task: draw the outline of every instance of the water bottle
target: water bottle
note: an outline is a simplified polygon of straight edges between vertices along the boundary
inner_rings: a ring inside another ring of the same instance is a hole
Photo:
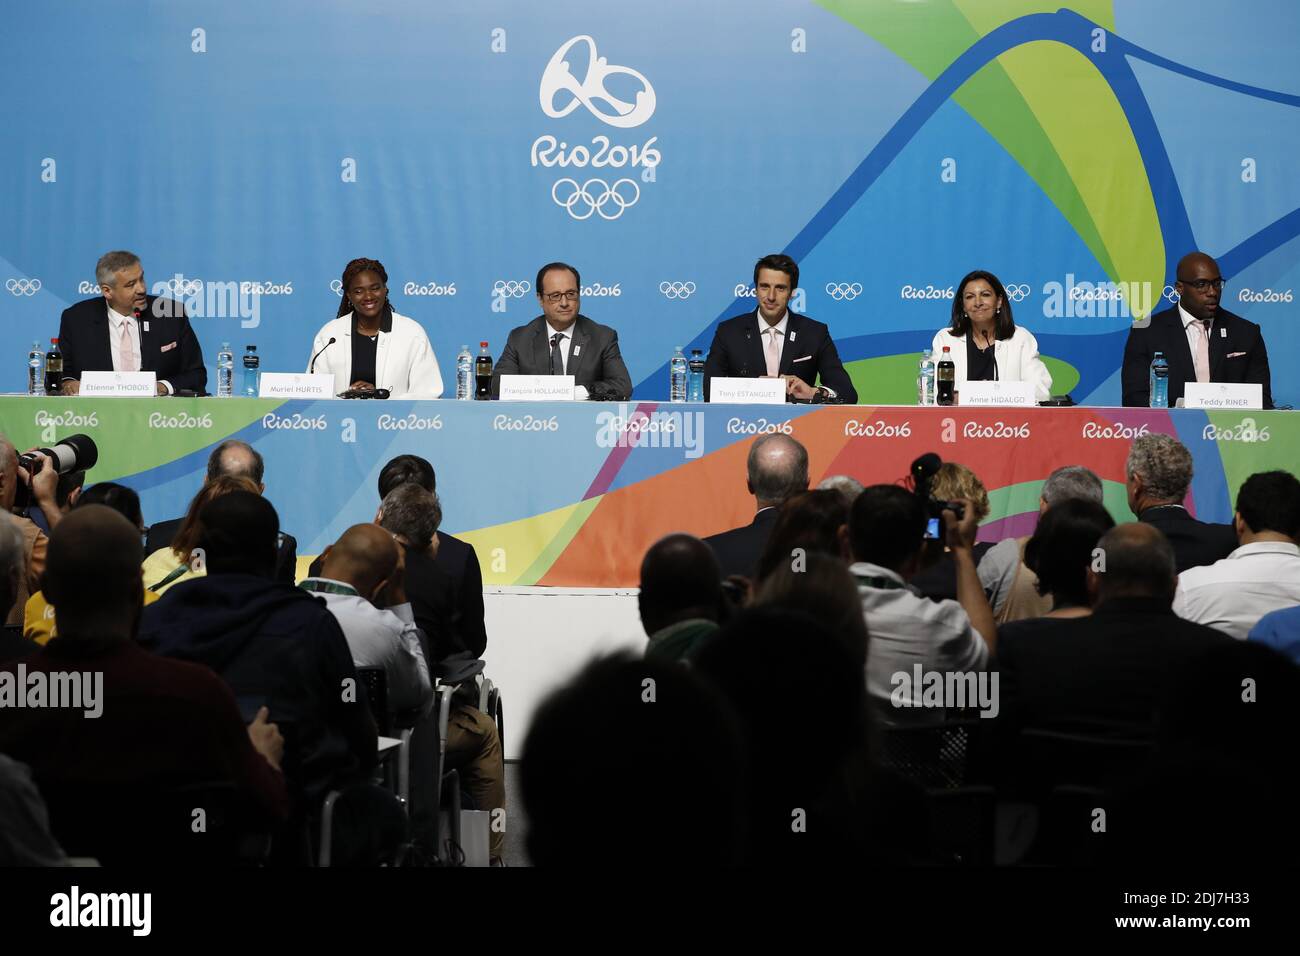
[[[699,403],[704,401],[703,393],[704,373],[705,362],[702,351],[698,349],[692,349],[688,367],[687,401]]]
[[[474,378],[474,358],[467,345],[463,345],[456,358],[456,389],[455,396],[456,400],[473,400],[475,391]]]
[[[488,342],[482,341],[480,345],[480,351],[475,360],[475,378],[476,386],[474,396],[475,400],[491,400],[491,382],[493,370],[493,361],[488,348]]]
[[[260,359],[257,353],[255,345],[247,345],[243,360],[243,392],[246,397],[258,397],[259,391],[259,377]]]
[[[45,392],[50,395],[56,395],[61,394],[63,365],[63,357],[58,344],[58,338],[50,338],[50,348],[45,357]]]
[[[933,404],[934,398],[934,368],[930,350],[926,349],[922,354],[919,364],[919,369],[917,381],[918,401],[918,406],[928,406]]]
[[[231,397],[233,393],[233,355],[229,342],[223,342],[221,349],[217,355],[217,397]]]
[[[943,346],[942,355],[937,366],[936,391],[936,404],[940,406],[953,406],[955,399],[955,366],[948,346]]]
[[[45,354],[38,340],[33,342],[32,348],[29,353],[28,374],[28,395],[40,395],[45,393]]]
[[[1149,390],[1149,408],[1168,408],[1168,365],[1162,351],[1156,351],[1150,367]]]
[[[681,403],[687,401],[687,387],[688,365],[681,346],[677,346],[670,362],[670,402]]]

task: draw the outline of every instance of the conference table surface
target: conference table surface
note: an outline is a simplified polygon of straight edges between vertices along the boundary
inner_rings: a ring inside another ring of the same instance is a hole
[[[373,520],[378,505],[377,478],[385,462],[402,453],[421,455],[434,464],[446,531],[475,545],[486,585],[634,587],[645,548],[674,530],[707,536],[751,521],[756,507],[746,488],[746,455],[757,436],[781,431],[807,446],[813,486],[829,475],[847,474],[866,484],[901,482],[914,458],[929,451],[972,468],[988,489],[991,511],[980,527],[980,540],[996,540],[1032,530],[1042,482],[1056,467],[1085,464],[1103,479],[1106,505],[1117,520],[1133,520],[1126,502],[1124,464],[1133,438],[1150,432],[1176,435],[1191,451],[1196,472],[1186,506],[1204,521],[1230,521],[1236,489],[1252,472],[1295,468],[1300,448],[1300,417],[1286,412],[1085,407],[1047,408],[673,404],[656,402],[284,401],[243,398],[107,398],[0,396],[0,429],[22,450],[83,432],[96,440],[100,455],[86,482],[117,481],[140,492],[147,523],[181,516],[203,480],[209,450],[229,437],[249,442],[265,457],[265,493],[304,555],[317,553],[353,524]]]

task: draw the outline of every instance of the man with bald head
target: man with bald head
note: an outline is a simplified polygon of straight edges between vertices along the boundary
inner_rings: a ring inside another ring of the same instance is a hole
[[[433,700],[429,669],[411,606],[404,589],[404,554],[393,535],[374,524],[357,524],[346,530],[342,536],[322,553],[321,575],[305,579],[299,587],[320,596],[341,627],[357,667],[382,667],[387,677],[388,700],[391,711],[427,713]]]
[[[642,622],[649,641],[644,655],[671,660],[690,658],[698,646],[717,631],[724,603],[720,566],[712,550],[700,539],[688,534],[677,533],[661,538],[647,551],[641,566],[638,605]]]
[[[1178,262],[1174,289],[1179,298],[1176,307],[1152,315],[1147,323],[1136,324],[1130,329],[1121,369],[1123,404],[1127,406],[1149,407],[1149,367],[1156,351],[1162,351],[1169,367],[1168,402],[1170,408],[1184,395],[1186,382],[1248,383],[1261,384],[1264,409],[1273,409],[1270,372],[1266,347],[1258,325],[1219,307],[1224,281],[1215,259],[1201,252],[1191,252]]]
[[[92,855],[107,863],[152,860],[187,844],[189,820],[170,833],[154,819],[158,805],[140,794],[156,795],[184,786],[229,781],[250,805],[273,817],[284,817],[289,803],[279,768],[285,742],[263,707],[245,728],[231,690],[209,668],[158,657],[144,650],[135,640],[142,610],[141,542],[138,529],[111,508],[91,504],[70,513],[51,534],[43,587],[56,607],[58,637],[23,661],[29,678],[42,671],[50,688],[70,677],[81,692],[79,706],[0,707],[0,751],[28,764],[49,807],[52,831],[70,855]],[[17,663],[1,667],[11,679]]]
[[[780,433],[761,435],[751,446],[747,461],[747,489],[756,499],[756,515],[750,524],[703,539],[717,557],[723,576],[752,576],[782,507],[792,496],[809,489],[808,452],[795,438]]]
[[[1099,539],[1097,555],[1088,573],[1088,588],[1093,600],[1093,615],[1074,619],[1046,618],[1023,622],[1000,638],[998,648],[1004,728],[1014,730],[1026,727],[1072,732],[1117,733],[1136,739],[1151,739],[1168,679],[1179,664],[1203,652],[1229,643],[1231,639],[1217,630],[1178,618],[1172,609],[1177,581],[1174,551],[1160,530],[1148,524],[1135,522],[1116,526]]]

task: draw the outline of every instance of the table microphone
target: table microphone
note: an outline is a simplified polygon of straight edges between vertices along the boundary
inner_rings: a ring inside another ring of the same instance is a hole
[[[331,337],[327,343],[313,357],[309,365],[309,374],[314,374],[314,366],[315,362],[319,357],[328,347],[336,342],[336,337]]]

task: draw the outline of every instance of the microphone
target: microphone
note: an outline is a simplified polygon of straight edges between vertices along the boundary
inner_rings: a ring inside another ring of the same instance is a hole
[[[336,337],[331,337],[327,343],[313,357],[309,365],[309,374],[314,374],[314,366],[315,362],[324,351],[330,346],[336,342]]]

